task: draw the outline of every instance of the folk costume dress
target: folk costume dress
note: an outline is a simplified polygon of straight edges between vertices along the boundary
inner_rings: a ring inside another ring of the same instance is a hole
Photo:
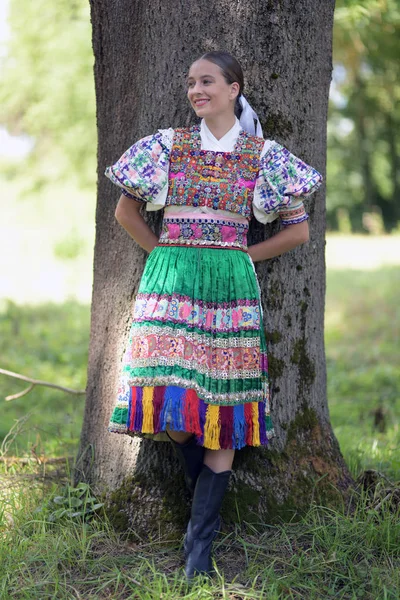
[[[246,445],[254,446],[265,445],[275,435],[270,414],[267,353],[258,283],[253,263],[247,251],[247,233],[251,216],[266,224],[280,217],[283,227],[308,219],[301,199],[318,189],[322,179],[320,174],[277,143],[253,136],[244,131],[237,120],[232,129],[218,141],[204,123],[190,128],[160,130],[155,134],[142,139],[129,148],[113,166],[107,168],[106,174],[126,196],[146,203],[147,210],[164,210],[162,229],[158,244],[148,256],[134,306],[132,324],[125,354],[116,405],[111,417],[108,431],[127,434],[156,434],[168,428],[194,433],[198,444],[210,449],[239,449]]]

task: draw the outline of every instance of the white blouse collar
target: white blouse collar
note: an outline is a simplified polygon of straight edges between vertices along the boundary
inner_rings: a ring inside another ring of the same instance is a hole
[[[202,150],[211,150],[216,151],[231,152],[234,148],[238,135],[242,129],[240,125],[239,120],[235,117],[235,123],[233,126],[221,139],[217,140],[205,123],[204,119],[201,120],[200,130]]]

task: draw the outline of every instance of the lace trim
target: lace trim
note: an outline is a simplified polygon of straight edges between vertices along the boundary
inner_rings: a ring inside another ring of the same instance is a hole
[[[159,129],[158,131],[160,138],[161,143],[169,150],[171,150],[173,144],[174,130],[171,128],[167,129]]]

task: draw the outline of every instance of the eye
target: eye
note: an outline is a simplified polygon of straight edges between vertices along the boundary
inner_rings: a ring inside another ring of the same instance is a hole
[[[191,81],[187,83],[187,87],[189,88],[193,87],[194,83]]]
[[[203,83],[207,85],[208,84],[212,83],[211,80],[205,79],[204,78]]]

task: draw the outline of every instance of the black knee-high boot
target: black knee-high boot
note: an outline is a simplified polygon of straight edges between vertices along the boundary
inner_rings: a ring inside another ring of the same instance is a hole
[[[186,484],[192,496],[193,496],[197,479],[203,465],[204,455],[205,450],[204,447],[200,446],[196,443],[196,438],[194,435],[185,443],[181,444],[173,440],[167,432],[166,432],[172,443],[176,451],[176,453],[184,471]]]
[[[191,516],[185,538],[185,547],[186,561],[185,572],[188,579],[192,579],[194,575],[202,573],[211,574],[212,570],[211,551],[213,542],[218,532],[220,523],[219,513],[225,493],[229,483],[231,471],[216,473],[204,464],[197,480],[192,505]]]

